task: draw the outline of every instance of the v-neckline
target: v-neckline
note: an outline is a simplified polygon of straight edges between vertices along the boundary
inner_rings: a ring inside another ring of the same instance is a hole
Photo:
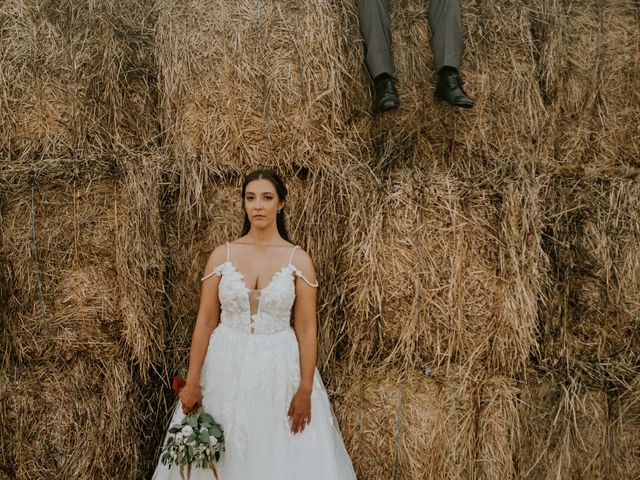
[[[236,273],[240,276],[240,281],[247,293],[252,291],[256,291],[261,293],[267,289],[274,281],[276,277],[283,273],[284,271],[290,267],[290,263],[284,266],[279,270],[275,272],[265,286],[260,289],[255,289],[247,287],[245,281],[245,276],[242,272],[238,270],[234,263],[230,260],[226,260],[231,266]]]

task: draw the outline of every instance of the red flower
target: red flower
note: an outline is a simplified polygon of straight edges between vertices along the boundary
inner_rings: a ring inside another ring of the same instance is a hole
[[[181,376],[177,375],[173,377],[172,382],[172,387],[173,391],[177,394],[179,394],[180,390],[184,387],[186,383],[185,379]]]

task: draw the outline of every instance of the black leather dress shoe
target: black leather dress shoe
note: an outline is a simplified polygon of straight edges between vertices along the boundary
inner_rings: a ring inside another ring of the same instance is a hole
[[[392,77],[386,74],[381,74],[376,77],[374,81],[374,90],[375,94],[374,103],[374,110],[376,113],[380,113],[393,110],[399,107],[400,103],[397,91]]]
[[[456,70],[446,68],[441,70],[435,91],[435,96],[437,99],[445,101],[454,106],[465,108],[469,108],[473,107],[474,103],[466,94],[462,87],[462,82]]]

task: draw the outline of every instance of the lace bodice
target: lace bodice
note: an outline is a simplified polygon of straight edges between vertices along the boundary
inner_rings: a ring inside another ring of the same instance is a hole
[[[221,313],[220,320],[223,325],[249,333],[256,334],[272,334],[290,328],[291,309],[295,300],[295,278],[300,277],[311,286],[317,287],[317,284],[310,283],[301,272],[291,262],[296,248],[295,246],[288,264],[276,273],[265,287],[261,289],[250,289],[246,287],[242,273],[238,271],[229,257],[229,246],[227,243],[227,261],[215,267],[211,273],[203,277],[203,281],[214,275],[221,276],[218,291],[221,307]]]

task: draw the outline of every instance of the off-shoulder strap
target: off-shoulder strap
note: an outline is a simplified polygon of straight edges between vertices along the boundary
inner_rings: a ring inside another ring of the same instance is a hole
[[[209,278],[213,276],[222,276],[222,269],[223,265],[219,265],[215,267],[212,272],[201,278],[201,282],[202,282]]]
[[[296,276],[303,279],[309,286],[314,288],[318,288],[319,284],[317,280],[315,283],[311,283],[304,275],[301,271],[294,267],[294,272]]]

